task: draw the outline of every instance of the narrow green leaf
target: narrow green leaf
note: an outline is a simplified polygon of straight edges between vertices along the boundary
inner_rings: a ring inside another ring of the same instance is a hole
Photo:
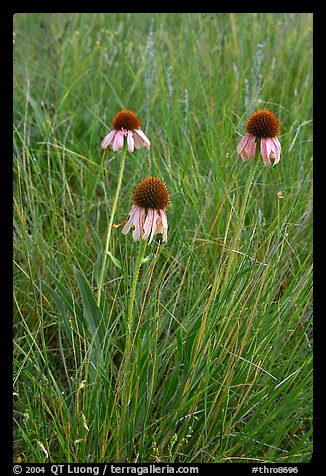
[[[151,258],[153,254],[154,253],[150,253],[148,256],[144,257],[143,261],[141,262],[144,264],[148,262]]]
[[[68,292],[67,287],[59,281],[49,268],[46,270],[57,287],[58,289],[58,294],[60,298],[66,307],[67,311],[72,315],[76,315],[77,318],[79,322],[82,322],[81,317],[81,313],[80,309],[76,304],[74,300],[72,295]]]
[[[59,294],[55,291],[43,281],[42,280],[42,285],[46,292],[50,295],[56,306],[63,319],[64,325],[65,323],[65,328],[70,339],[72,339],[72,333],[70,323],[67,315],[68,313],[67,307],[66,303],[60,294]]]
[[[114,265],[120,269],[122,269],[121,264],[121,262],[116,258],[108,251],[107,253],[111,259]]]
[[[101,343],[103,342],[104,334],[101,324],[101,320],[102,316],[100,309],[98,307],[91,288],[86,278],[79,269],[74,267],[74,272],[78,285],[80,291],[83,304],[84,316],[85,320],[87,324],[89,333],[93,340],[96,351],[95,357],[97,361],[102,361]]]

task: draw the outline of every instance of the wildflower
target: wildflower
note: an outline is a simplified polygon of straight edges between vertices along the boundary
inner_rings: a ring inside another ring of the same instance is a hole
[[[168,226],[166,212],[170,199],[170,195],[164,182],[154,177],[150,176],[143,180],[136,188],[133,193],[133,204],[129,213],[129,218],[122,231],[126,235],[132,227],[134,225],[133,238],[136,242],[141,239],[146,240],[150,236],[149,244],[151,243],[155,234],[160,233],[163,235],[163,241],[167,242],[167,234]]]
[[[255,112],[248,118],[246,125],[247,134],[242,138],[237,148],[237,152],[243,160],[247,161],[255,157],[257,140],[260,144],[260,148],[264,163],[267,167],[271,165],[270,156],[274,157],[274,166],[280,161],[281,147],[279,140],[277,137],[280,131],[280,124],[275,114],[268,110],[263,109]]]
[[[101,148],[107,148],[111,142],[113,150],[116,151],[123,148],[124,142],[124,137],[126,137],[129,152],[133,152],[135,147],[138,149],[142,145],[148,149],[150,148],[150,142],[149,140],[141,129],[141,124],[139,119],[135,113],[129,110],[125,109],[117,114],[113,120],[112,123],[113,130],[106,135],[101,144]]]

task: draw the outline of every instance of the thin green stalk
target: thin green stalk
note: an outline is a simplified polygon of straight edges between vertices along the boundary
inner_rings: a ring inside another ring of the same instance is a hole
[[[120,429],[116,449],[116,453],[119,454],[121,447],[126,444],[124,441],[126,435],[128,435],[128,425],[126,424],[127,418],[126,418],[130,396],[130,390],[133,384],[133,374],[130,367],[131,347],[134,327],[133,318],[133,311],[137,285],[140,268],[143,263],[147,244],[147,240],[141,240],[141,243],[135,265],[128,306],[126,342],[125,355],[125,363],[123,367],[123,373],[122,378],[123,382],[122,399],[121,404]]]
[[[130,353],[131,339],[133,328],[133,312],[134,304],[136,289],[140,268],[143,263],[147,244],[147,240],[141,240],[141,244],[136,262],[135,267],[132,283],[130,294],[128,309],[127,324],[127,328],[126,351],[127,360]]]
[[[119,173],[117,186],[113,204],[110,218],[108,226],[106,241],[102,262],[102,264],[99,281],[98,285],[97,296],[97,305],[100,306],[101,299],[101,295],[105,270],[107,259],[108,253],[113,222],[117,204],[122,182],[123,173],[125,164],[126,154],[126,149],[124,149],[122,154]]]

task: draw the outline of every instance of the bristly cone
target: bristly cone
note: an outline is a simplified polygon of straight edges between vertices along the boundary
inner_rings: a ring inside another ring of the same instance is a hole
[[[124,130],[129,130],[131,131],[140,129],[141,125],[140,121],[138,117],[138,116],[133,112],[129,110],[125,109],[121,111],[115,116],[115,117],[112,122],[113,129],[117,130],[126,129]]]
[[[264,109],[255,112],[249,117],[246,124],[246,131],[256,137],[263,138],[273,138],[277,137],[280,131],[280,124],[278,119],[275,114],[268,110]]]
[[[157,178],[152,176],[150,176],[143,180],[136,188],[133,193],[133,203],[138,206],[146,209],[165,210],[169,205],[170,195],[166,186],[164,182]]]

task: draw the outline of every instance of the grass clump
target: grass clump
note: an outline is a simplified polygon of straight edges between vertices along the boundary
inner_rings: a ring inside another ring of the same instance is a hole
[[[312,15],[303,13],[155,14],[116,13],[50,14],[19,14],[14,16],[14,344],[14,459],[26,462],[240,462],[294,463],[310,461],[312,450]],[[126,107],[136,111],[151,142],[151,151],[143,149],[127,156],[116,213],[116,223],[123,221],[130,209],[132,190],[147,176],[159,177],[167,184],[171,198],[167,244],[156,237],[146,250],[147,259],[140,269],[133,314],[135,327],[127,375],[125,353],[130,285],[140,244],[113,228],[100,302],[96,300],[107,226],[119,177],[121,153],[99,148],[115,114]],[[282,158],[276,167],[264,167],[261,157],[245,163],[235,153],[249,115],[257,109],[272,109],[281,123]]]

